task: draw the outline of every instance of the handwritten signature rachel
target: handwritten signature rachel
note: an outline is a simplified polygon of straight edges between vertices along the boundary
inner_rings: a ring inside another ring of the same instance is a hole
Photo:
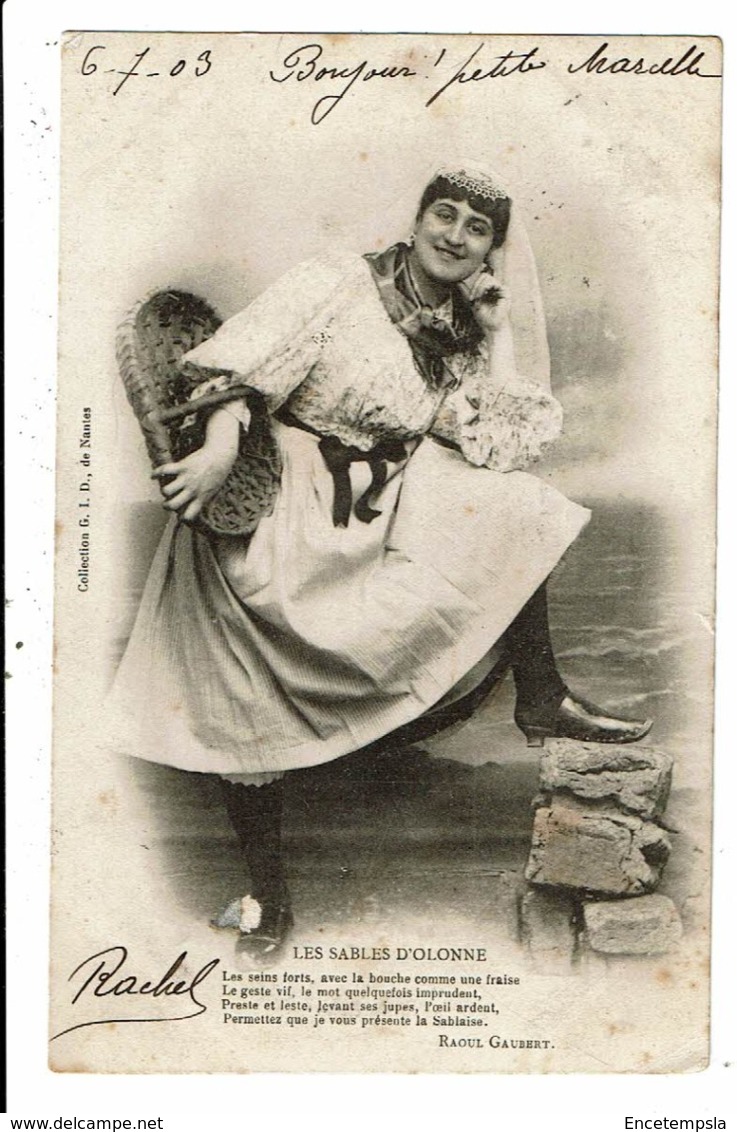
[[[72,1006],[89,1003],[91,999],[110,1001],[111,1016],[78,1022],[53,1035],[52,1041],[77,1029],[110,1023],[183,1021],[200,1015],[208,1009],[198,998],[195,992],[221,963],[219,958],[212,959],[201,967],[192,978],[181,977],[188,952],[182,951],[159,978],[147,978],[127,973],[128,949],[120,944],[104,949],[84,959],[71,973],[69,980],[76,988],[71,1001]],[[127,996],[148,996],[161,1002],[163,1009],[135,1017],[113,1017],[121,1012],[118,1005],[123,997],[128,1001]],[[183,1004],[186,1012],[173,1013],[180,1010]]]

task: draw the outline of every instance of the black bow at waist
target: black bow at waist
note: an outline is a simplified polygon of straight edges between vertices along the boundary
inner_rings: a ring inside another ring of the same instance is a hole
[[[350,465],[357,462],[368,462],[372,477],[370,485],[357,501],[353,510],[356,518],[363,523],[370,523],[382,513],[371,506],[371,502],[382,490],[388,479],[387,462],[399,463],[407,459],[416,445],[418,440],[403,441],[396,439],[384,439],[368,450],[363,450],[355,446],[346,445],[335,436],[321,434],[315,429],[299,420],[287,411],[282,410],[276,415],[282,423],[304,430],[320,437],[318,446],[325,463],[333,478],[334,492],[332,515],[334,526],[348,527],[352,507],[352,490],[350,476]],[[408,444],[413,446],[408,452]]]

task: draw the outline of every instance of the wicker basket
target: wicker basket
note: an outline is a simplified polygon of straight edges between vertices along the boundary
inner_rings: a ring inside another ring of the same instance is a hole
[[[194,388],[218,376],[218,371],[202,370],[189,364],[181,366],[182,356],[215,333],[222,321],[204,300],[188,292],[171,290],[157,292],[136,305],[117,330],[116,351],[119,369],[129,401],[140,424],[152,464],[156,467],[180,459],[203,444],[207,411],[235,397],[246,397],[252,417],[247,436],[243,434],[235,463],[225,483],[202,510],[196,524],[217,534],[240,536],[252,533],[261,518],[272,512],[282,470],[263,396],[246,385],[229,385],[227,390],[211,392],[191,401]]]

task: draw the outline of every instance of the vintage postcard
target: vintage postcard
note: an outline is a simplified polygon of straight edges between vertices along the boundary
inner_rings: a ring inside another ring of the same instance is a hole
[[[695,1071],[709,1064],[710,885],[722,43],[709,37],[68,32],[63,39],[50,1066],[61,1073],[305,1072],[654,1073]]]

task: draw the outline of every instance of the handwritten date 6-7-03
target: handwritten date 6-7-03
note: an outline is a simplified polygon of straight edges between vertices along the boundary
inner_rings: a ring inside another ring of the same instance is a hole
[[[204,77],[212,68],[212,53],[210,49],[202,50],[194,60],[179,58],[172,63],[170,59],[163,66],[147,61],[144,69],[143,64],[151,50],[148,46],[134,56],[134,60],[127,70],[112,67],[106,68],[104,64],[108,57],[98,53],[107,51],[105,44],[95,44],[87,51],[81,65],[81,75],[91,76],[97,73],[121,76],[111,93],[117,95],[130,78],[156,78],[161,77],[176,78],[184,73],[194,74],[197,78]]]

